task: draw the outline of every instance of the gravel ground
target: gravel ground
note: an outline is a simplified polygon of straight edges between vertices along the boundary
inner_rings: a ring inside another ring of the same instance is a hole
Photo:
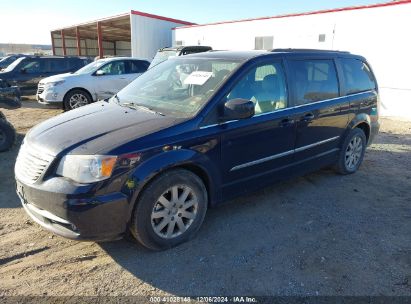
[[[21,208],[14,189],[13,168],[19,144],[28,128],[62,111],[39,108],[35,102],[24,102],[23,108],[13,111],[3,111],[19,132],[18,142],[12,150],[0,155],[0,296],[11,295],[125,295],[298,295],[411,295],[411,122],[394,119],[382,119],[382,131],[368,151],[360,171],[350,176],[338,176],[330,170],[324,170],[269,187],[259,192],[225,204],[209,211],[202,228],[194,240],[168,251],[152,253],[128,240],[107,243],[77,242],[52,235],[31,221]]]

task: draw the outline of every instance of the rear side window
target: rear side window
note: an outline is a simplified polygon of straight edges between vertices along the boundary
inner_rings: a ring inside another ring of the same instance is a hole
[[[318,101],[334,98],[339,96],[339,88],[336,70],[333,60],[294,60],[289,62],[290,70],[294,80],[293,86],[295,105],[302,105]]]
[[[133,60],[135,61],[127,61],[128,65],[127,73],[143,73],[148,69],[149,63],[144,61],[137,61]]]
[[[68,71],[67,60],[61,59],[50,59],[48,60],[50,68],[50,72],[56,73]]]
[[[83,61],[82,59],[78,59],[72,58],[74,59],[69,60],[68,64],[69,66],[69,70],[72,71],[76,71],[82,67],[83,65],[84,67]]]
[[[72,71],[76,71],[81,68],[88,63],[83,59],[71,58],[68,63],[69,67],[68,66],[68,70]]]
[[[376,89],[376,84],[375,79],[369,67],[365,63],[360,60],[356,59],[341,59],[341,63],[344,77],[345,83],[346,94],[350,94],[372,90]]]

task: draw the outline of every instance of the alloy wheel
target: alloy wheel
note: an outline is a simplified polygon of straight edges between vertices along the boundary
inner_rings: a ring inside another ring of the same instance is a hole
[[[170,188],[160,196],[154,206],[151,216],[151,223],[154,231],[160,238],[171,239],[177,237],[185,232],[192,224],[197,217],[198,205],[198,200],[193,189],[185,185],[177,185]]]
[[[347,169],[351,170],[355,170],[355,169],[358,165],[361,159],[363,147],[362,138],[358,136],[354,136],[347,147],[345,154],[345,164]]]
[[[72,109],[87,105],[88,104],[88,100],[86,96],[82,94],[78,93],[73,95],[72,95],[69,100],[69,104]]]

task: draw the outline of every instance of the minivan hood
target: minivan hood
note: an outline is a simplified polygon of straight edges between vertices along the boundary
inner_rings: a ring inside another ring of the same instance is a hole
[[[64,113],[41,123],[30,130],[24,141],[29,145],[34,146],[38,149],[54,156],[66,150],[73,154],[81,154],[90,155],[100,153],[104,154],[104,150],[117,147],[117,146],[174,125],[179,121],[178,119],[159,115],[142,109],[131,109],[114,103],[102,101]]]

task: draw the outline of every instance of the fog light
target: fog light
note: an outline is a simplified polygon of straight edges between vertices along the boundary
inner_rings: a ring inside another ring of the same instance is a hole
[[[57,98],[58,94],[56,93],[54,93],[53,96],[55,98]]]

